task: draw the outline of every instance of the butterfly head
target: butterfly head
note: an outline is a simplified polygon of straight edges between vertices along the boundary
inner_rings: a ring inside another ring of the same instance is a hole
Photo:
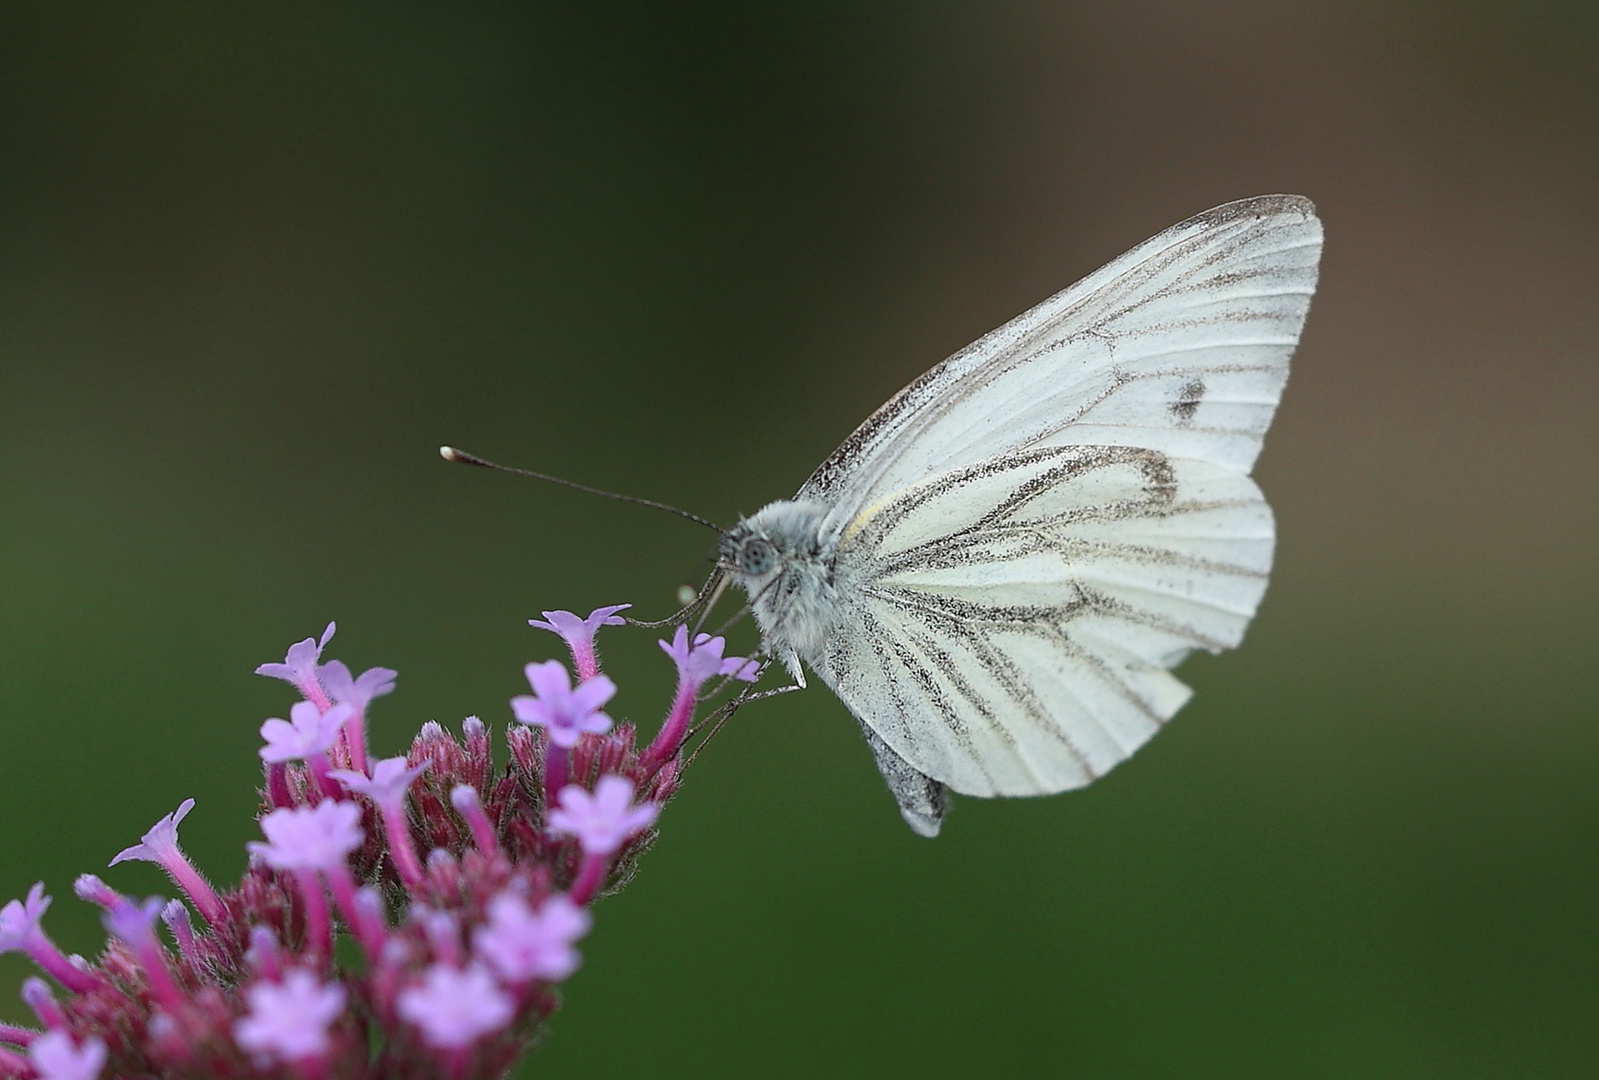
[[[724,560],[737,574],[746,579],[763,577],[776,567],[779,557],[777,550],[771,540],[741,525],[738,529],[724,535],[721,554]]]
[[[833,589],[833,558],[820,538],[820,527],[829,507],[822,503],[781,501],[769,505],[724,533],[718,551],[721,568],[750,595],[750,605],[770,652],[780,655],[795,651],[808,658],[815,655],[836,608]]]
[[[718,549],[721,565],[742,585],[761,583],[775,573],[780,573],[798,563],[818,560],[823,554],[819,527],[827,509],[823,503],[780,501],[770,504],[722,534]]]

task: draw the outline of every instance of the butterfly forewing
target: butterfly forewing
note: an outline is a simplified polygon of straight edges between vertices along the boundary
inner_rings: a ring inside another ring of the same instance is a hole
[[[1210,462],[1248,473],[1277,404],[1315,283],[1322,231],[1309,201],[1293,196],[1267,196],[1218,207],[1158,235],[936,366],[875,412],[801,488],[798,497],[832,504],[823,535],[839,536],[862,510],[938,474],[1031,446],[1108,445],[1139,447]]]

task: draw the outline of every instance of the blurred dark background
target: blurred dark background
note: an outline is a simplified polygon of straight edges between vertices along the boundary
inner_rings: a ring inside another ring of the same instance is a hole
[[[1599,1065],[1599,740],[1594,685],[1599,536],[1599,8],[1575,1],[1400,3],[238,4],[5,4],[0,17],[0,900],[43,878],[58,900],[47,924],[68,949],[97,950],[101,931],[69,888],[191,794],[185,845],[215,879],[232,880],[253,835],[256,727],[290,698],[250,670],[337,618],[331,657],[399,668],[399,691],[376,708],[377,751],[397,754],[423,719],[505,721],[523,661],[556,654],[524,621],[542,609],[631,601],[658,618],[703,570],[708,536],[671,517],[440,463],[439,442],[682,505],[725,522],[787,493],[872,407],[933,362],[1170,223],[1234,197],[1289,190],[1317,201],[1328,231],[1321,291],[1257,475],[1279,514],[1279,569],[1243,649],[1184,666],[1198,697],[1149,748],[1090,790],[1047,800],[960,803],[936,843],[904,829],[842,707],[821,689],[744,711],[695,766],[634,886],[600,906],[582,970],[525,1076],[1589,1077]],[[615,711],[653,725],[670,681],[649,632],[611,631],[607,658],[623,689]],[[0,1015],[19,1020],[22,961],[0,959]],[[108,872],[128,892],[167,889],[151,867]]]

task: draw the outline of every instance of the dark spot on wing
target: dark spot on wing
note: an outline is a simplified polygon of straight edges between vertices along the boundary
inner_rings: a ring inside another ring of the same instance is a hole
[[[1203,398],[1206,389],[1203,380],[1196,377],[1185,384],[1180,390],[1176,399],[1168,407],[1170,412],[1179,424],[1191,423]]]

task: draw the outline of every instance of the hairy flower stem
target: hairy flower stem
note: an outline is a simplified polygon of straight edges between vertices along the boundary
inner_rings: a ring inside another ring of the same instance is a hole
[[[381,809],[390,852],[400,879],[410,889],[419,891],[425,879],[411,835],[409,822],[403,805],[384,805]]]
[[[569,892],[570,897],[574,903],[581,905],[588,903],[603,882],[609,865],[609,856],[602,854],[586,854],[583,860],[579,874]]]
[[[642,756],[641,761],[647,775],[653,775],[663,764],[677,755],[693,715],[698,687],[684,679],[679,685],[667,718],[659,732]]]
[[[338,910],[355,938],[369,958],[376,958],[380,953],[386,937],[380,917],[374,920],[370,912],[364,910],[358,898],[358,888],[354,878],[346,865],[329,869],[324,874]]]
[[[269,804],[276,808],[285,808],[294,805],[294,799],[289,785],[287,767],[283,762],[268,764],[266,772],[266,785]]]
[[[170,1012],[175,1012],[183,1007],[188,999],[173,977],[169,966],[167,953],[159,945],[152,933],[148,938],[131,943],[153,995],[163,1008]]]
[[[306,925],[305,935],[308,945],[319,957],[327,957],[332,955],[332,943],[331,926],[326,895],[316,872],[312,870],[299,870],[295,875],[299,892],[303,900]]]
[[[171,860],[163,860],[163,867],[193,903],[206,923],[213,927],[221,926],[226,918],[225,909],[210,883],[182,856]]]
[[[566,785],[570,753],[565,747],[550,743],[546,751],[544,792],[546,805],[553,805],[557,799],[559,791]]]
[[[368,772],[368,764],[366,746],[364,710],[357,710],[346,720],[343,731],[343,740],[349,754],[352,770],[360,772]]]
[[[31,944],[26,951],[30,959],[65,988],[76,993],[85,993],[95,988],[99,983],[94,977],[80,970],[50,941],[41,935],[39,940]]]

